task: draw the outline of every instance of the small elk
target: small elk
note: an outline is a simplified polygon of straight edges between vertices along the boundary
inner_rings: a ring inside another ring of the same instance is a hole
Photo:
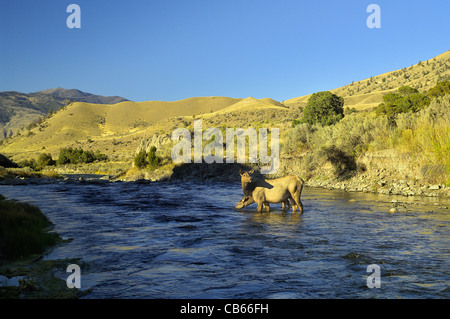
[[[245,207],[255,202],[257,203],[257,211],[261,213],[264,207],[270,209],[269,204],[272,203],[283,203],[283,208],[289,205],[288,201],[291,201],[293,212],[296,212],[298,208],[301,214],[303,211],[303,205],[300,199],[300,197],[303,187],[304,181],[300,178],[294,175],[287,176],[275,179],[258,179],[254,180],[252,176],[254,170],[248,171],[250,172],[240,170],[241,181],[244,194],[244,196],[238,203],[234,209],[239,209]]]

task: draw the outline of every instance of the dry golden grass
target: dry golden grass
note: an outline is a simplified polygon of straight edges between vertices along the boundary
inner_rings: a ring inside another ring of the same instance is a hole
[[[438,80],[446,77],[450,78],[450,50],[433,58],[402,69],[385,73],[371,78],[356,82],[347,85],[330,91],[335,94],[344,97],[345,101],[344,107],[356,108],[358,110],[365,110],[376,106],[382,102],[383,95],[391,91],[395,91],[400,87],[406,85],[416,88],[420,91],[425,91],[434,86]],[[310,94],[305,96],[299,97],[284,101],[285,105],[293,108],[306,106]]]
[[[124,102],[113,105],[95,104],[76,102],[62,109],[37,127],[23,133],[19,136],[4,142],[0,147],[0,153],[4,153],[17,161],[32,158],[37,158],[41,152],[51,153],[54,159],[58,156],[59,149],[65,147],[80,147],[86,150],[99,150],[107,155],[111,161],[118,162],[129,161],[134,155],[135,151],[142,139],[148,138],[156,133],[163,134],[170,134],[175,128],[192,126],[195,118],[204,119],[204,128],[213,126],[234,125],[238,127],[244,127],[270,117],[275,123],[286,117],[287,107],[269,98],[259,100],[254,98],[238,99],[223,97],[200,97],[171,102],[152,101],[144,102]]]
[[[20,135],[4,141],[0,148],[0,153],[4,154],[16,161],[38,157],[40,153],[51,153],[52,157],[57,159],[59,149],[65,147],[80,147],[86,150],[98,150],[107,155],[112,163],[118,163],[119,167],[124,167],[125,163],[130,163],[141,141],[149,138],[156,134],[169,134],[176,128],[181,127],[192,128],[195,117],[203,120],[203,129],[210,127],[256,127],[280,127],[281,142],[285,142],[283,133],[291,127],[291,121],[301,116],[298,106],[306,106],[309,95],[288,100],[281,103],[269,98],[261,99],[252,98],[240,99],[224,97],[197,97],[171,102],[154,101],[140,102],[129,101],[111,105],[81,103],[77,102],[65,107],[36,127],[30,130],[23,130]],[[404,69],[390,72],[332,90],[332,92],[344,97],[346,107],[354,107],[360,111],[372,108],[380,103],[384,94],[403,85],[410,85],[424,91],[435,85],[438,78],[450,77],[450,52],[448,51],[432,59]],[[103,167],[97,171],[104,171]]]

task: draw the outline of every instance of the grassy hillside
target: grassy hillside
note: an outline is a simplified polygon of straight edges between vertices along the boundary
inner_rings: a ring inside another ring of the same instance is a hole
[[[409,86],[416,88],[420,91],[425,91],[431,88],[439,81],[450,80],[450,50],[427,61],[420,61],[416,64],[402,69],[386,73],[353,83],[329,91],[345,98],[345,107],[355,108],[358,110],[363,110],[373,108],[382,102],[382,98],[386,93],[395,91],[402,86]],[[293,108],[305,106],[310,95],[285,100],[284,104]]]
[[[56,88],[27,94],[25,93],[11,91],[5,92],[0,92],[0,139],[16,134],[20,129],[26,127],[31,123],[66,105],[71,101],[76,101],[103,104],[114,104],[128,100],[117,96],[107,97],[84,92],[74,89],[68,89]]]
[[[400,113],[393,117],[377,114],[373,111],[364,111],[348,114],[337,124],[329,126],[302,124],[296,126],[288,131],[281,153],[290,158],[296,158],[295,169],[313,185],[342,188],[346,189],[351,182],[362,190],[411,195],[426,193],[429,184],[435,184],[434,189],[439,189],[450,185],[450,93],[444,96],[432,99],[430,105],[415,113],[411,112]]]
[[[56,157],[60,148],[71,146],[89,149],[99,149],[117,160],[128,160],[134,153],[135,149],[142,138],[150,136],[156,132],[177,127],[184,116],[192,116],[214,112],[227,107],[242,100],[223,97],[200,97],[171,102],[150,101],[146,102],[134,102],[128,101],[112,105],[96,104],[76,102],[64,107],[40,124],[30,129],[23,130],[19,135],[7,140],[2,143],[1,152],[9,155],[17,161],[31,157],[37,157],[40,152],[48,152]]]
[[[292,129],[292,120],[302,117],[302,109],[307,103],[310,95],[296,98],[281,103],[269,98],[259,99],[252,98],[240,99],[224,97],[200,97],[171,102],[154,101],[142,102],[127,101],[115,104],[72,103],[36,126],[22,131],[20,135],[6,140],[0,146],[0,151],[17,162],[24,159],[36,158],[42,153],[49,153],[56,159],[62,147],[82,148],[107,154],[109,163],[98,164],[93,172],[116,173],[130,168],[137,149],[148,149],[152,146],[158,147],[158,155],[167,157],[161,163],[170,163],[170,134],[175,128],[184,127],[192,131],[194,119],[203,119],[203,129],[210,127],[226,128],[231,127],[279,128],[282,146],[283,169],[301,172],[313,179],[326,170],[327,165],[334,169],[332,161],[349,160],[347,164],[362,167],[358,161],[369,161],[365,168],[396,166],[401,158],[411,158],[403,161],[404,171],[402,176],[414,175],[414,179],[423,179],[437,184],[448,180],[447,163],[439,164],[448,152],[448,123],[442,121],[433,126],[433,114],[424,112],[398,116],[395,124],[385,116],[377,116],[373,110],[388,92],[396,92],[399,87],[408,85],[425,93],[439,81],[450,78],[450,51],[434,58],[403,69],[386,73],[330,91],[344,97],[344,107],[355,108],[358,112],[346,114],[342,121],[335,125],[321,128],[302,125]],[[433,101],[429,110],[440,111],[447,120],[448,98]],[[379,160],[366,160],[377,152],[384,152],[378,165],[373,163]]]

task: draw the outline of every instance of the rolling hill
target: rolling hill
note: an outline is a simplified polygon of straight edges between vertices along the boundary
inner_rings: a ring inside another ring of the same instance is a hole
[[[44,150],[56,156],[59,149],[68,146],[100,149],[111,155],[116,152],[126,158],[133,155],[134,151],[140,139],[162,129],[157,124],[173,117],[175,122],[170,125],[175,125],[178,118],[182,120],[182,117],[214,112],[227,107],[242,100],[224,97],[200,97],[171,102],[154,101],[142,102],[125,101],[117,104],[98,104],[79,102],[75,102],[62,108],[36,127],[24,130],[14,137],[3,142],[1,153],[9,154],[16,159],[21,159],[35,156]]]
[[[21,127],[25,127],[34,121],[38,120],[40,117],[44,117],[51,111],[55,111],[73,101],[103,104],[113,104],[129,100],[116,96],[107,97],[84,92],[74,89],[67,89],[57,88],[55,89],[50,89],[33,93],[24,93],[12,91],[0,92],[0,139],[11,136],[16,133]]]
[[[386,93],[395,91],[402,86],[410,86],[416,88],[420,91],[426,91],[435,85],[438,81],[450,79],[450,51],[446,52],[426,61],[420,61],[416,64],[399,70],[389,72],[353,83],[329,91],[335,94],[344,97],[345,102],[344,106],[360,110],[373,108],[382,102],[382,98]],[[306,106],[309,95],[294,98],[284,101],[285,105],[293,108]]]
[[[210,127],[279,127],[282,141],[284,132],[291,127],[291,121],[301,116],[301,107],[306,105],[310,95],[294,98],[281,103],[269,98],[257,99],[250,97],[244,99],[224,97],[195,97],[172,102],[158,101],[137,102],[123,101],[116,103],[121,98],[107,97],[99,101],[110,103],[100,104],[97,96],[86,95],[86,99],[96,100],[96,103],[78,101],[65,106],[36,126],[22,130],[18,135],[4,141],[0,146],[0,152],[17,161],[24,159],[37,158],[42,152],[51,153],[55,159],[61,147],[81,147],[88,150],[98,150],[108,155],[110,161],[130,165],[136,151],[140,145],[148,145],[145,141],[158,140],[158,136],[167,140],[174,128],[185,127],[191,130],[194,119],[203,119],[203,129]],[[450,79],[450,50],[434,58],[400,70],[390,72],[344,86],[330,91],[344,97],[346,107],[354,107],[359,111],[376,107],[382,100],[383,95],[404,85],[409,85],[424,91],[434,86],[438,80]],[[84,93],[76,90],[53,89],[34,93],[34,95],[10,94],[8,99],[21,101],[25,104],[16,107],[15,112],[19,107],[24,108],[22,122],[32,114],[41,114],[63,98],[81,99]],[[18,117],[18,113],[12,116],[6,109],[5,117],[10,116],[10,124]],[[36,97],[41,99],[35,106],[31,101]],[[5,96],[11,92],[2,92]]]

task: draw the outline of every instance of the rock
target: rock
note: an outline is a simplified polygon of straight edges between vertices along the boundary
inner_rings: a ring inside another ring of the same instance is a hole
[[[377,183],[381,186],[382,186],[382,187],[387,185],[387,182],[385,180],[381,180]]]
[[[397,213],[400,211],[395,207],[394,207],[390,209],[389,212],[390,213]]]
[[[430,185],[429,188],[431,190],[439,190],[440,189],[440,185]]]

